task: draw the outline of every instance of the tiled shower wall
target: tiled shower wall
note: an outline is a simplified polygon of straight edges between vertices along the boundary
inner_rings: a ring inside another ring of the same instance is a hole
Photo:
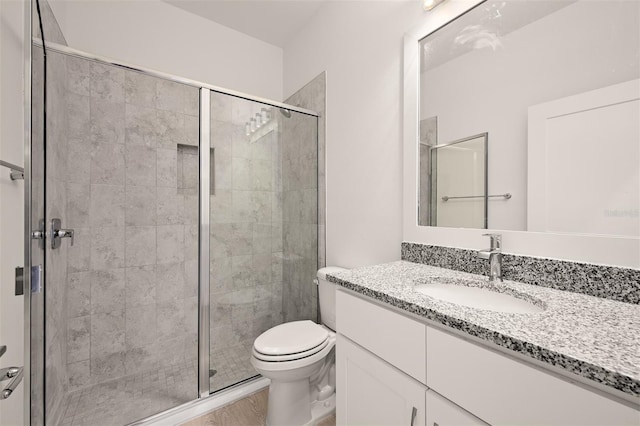
[[[69,248],[66,312],[67,321],[66,358],[70,390],[182,361],[186,365],[197,356],[198,161],[188,151],[198,147],[199,91],[195,88],[75,57],[66,56],[66,103],[68,171],[66,181],[66,214],[63,218],[63,227],[75,229],[75,245]]]
[[[211,124],[212,172],[214,176],[210,206],[211,240],[210,272],[211,276],[211,317],[210,366],[217,372],[212,381],[212,390],[216,390],[256,374],[249,363],[250,351],[254,340],[259,334],[282,321],[282,203],[280,146],[279,142],[280,114],[262,104],[214,92],[211,97]],[[245,124],[263,108],[269,108],[272,118],[264,127],[249,136],[245,135]],[[231,364],[230,358],[242,358]]]

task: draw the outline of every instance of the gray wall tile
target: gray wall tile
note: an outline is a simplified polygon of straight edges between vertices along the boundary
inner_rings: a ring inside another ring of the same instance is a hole
[[[87,132],[86,139],[69,139],[68,144],[68,159],[67,182],[79,184],[88,184],[90,181],[90,169],[92,154],[92,147]]]
[[[210,197],[210,223],[226,223],[234,221],[234,214],[232,200],[232,191],[226,190],[217,190],[215,194]]]
[[[91,286],[90,271],[84,271],[82,272],[70,272],[68,275],[67,309],[67,316],[70,318],[85,316],[90,314],[91,310]]]
[[[157,299],[156,292],[157,288],[156,279],[156,265],[146,265],[148,266],[132,267],[126,268],[125,273],[126,301],[126,309],[133,308],[143,305],[155,305]]]
[[[107,142],[94,143],[91,159],[91,183],[94,184],[120,185],[124,185],[125,157],[124,146]]]
[[[94,143],[97,142],[117,144],[124,144],[125,138],[125,108],[123,103],[115,103],[92,97],[90,103],[90,129],[91,139]]]
[[[152,226],[128,226],[126,229],[125,263],[127,267],[134,266],[138,266],[151,265],[156,263],[156,227]]]
[[[136,186],[127,186],[125,197],[125,225],[130,226],[149,226],[154,225],[161,220],[157,216],[161,210],[156,201],[156,191],[152,188]]]
[[[185,329],[184,308],[182,299],[175,299],[164,302],[160,302],[158,305],[157,324],[157,331],[159,339],[166,339],[180,337],[183,333]]]
[[[222,93],[212,92],[211,95],[211,120],[215,120],[223,122],[231,122],[232,117],[231,113],[232,113],[231,107],[233,98],[230,96]]]
[[[90,203],[90,215],[91,227],[96,228],[108,226],[111,227],[122,227],[125,223],[125,212],[124,205],[125,199],[124,186],[101,185],[95,184],[90,187],[91,192]]]
[[[199,229],[198,225],[184,225],[184,260],[198,260],[198,243]]]
[[[115,103],[124,103],[124,71],[120,68],[102,64],[95,62],[90,63],[91,81],[91,96],[103,100]]]
[[[178,153],[175,147],[174,149],[157,149],[157,186],[159,187],[178,188],[177,182],[178,180],[177,173],[177,157]]]
[[[184,225],[164,225],[157,227],[157,264],[181,262],[184,260]]]
[[[74,245],[68,248],[68,265],[67,267],[69,272],[89,271],[91,267],[91,242],[92,238],[90,228],[75,228],[74,239]]]
[[[156,87],[158,79],[136,72],[125,72],[125,103],[130,104],[154,108],[156,107]]]
[[[121,375],[125,371],[124,356],[124,352],[122,351],[112,353],[102,353],[94,355],[92,353],[91,364],[91,371],[92,379],[96,382],[100,382],[110,380]]]
[[[165,356],[163,350],[157,343],[153,343],[144,347],[140,347],[128,348],[125,354],[125,370],[128,375],[145,371],[153,371],[157,369],[159,364],[158,359]]]
[[[90,100],[89,96],[83,96],[76,94],[68,94],[66,98],[66,113],[69,139],[84,140],[90,139],[89,137],[91,128],[90,117]]]
[[[90,233],[91,235],[91,270],[100,270],[118,268],[124,267],[124,236],[125,227],[101,227],[91,229]]]
[[[129,104],[125,105],[125,143],[128,145],[140,145],[155,148],[157,144],[158,121],[156,111],[154,108]]]
[[[90,96],[90,87],[91,89],[90,80],[91,75],[90,68],[90,62],[81,58],[77,58],[69,55],[66,59],[67,65],[67,87],[70,93],[86,96]]]
[[[85,387],[91,383],[90,360],[82,361],[68,364],[67,367],[68,371],[69,391],[73,391]]]
[[[199,271],[198,266],[198,259],[194,260],[189,260],[184,262],[184,289],[183,293],[184,297],[193,297],[198,295],[198,275]]]
[[[158,148],[169,149],[176,149],[177,144],[187,144],[187,140],[184,115],[175,112],[158,110],[157,113],[158,126],[157,133],[157,138]]]
[[[152,161],[156,153],[156,149],[145,146],[133,146],[127,145],[125,149],[125,182],[127,186],[133,186],[156,187],[156,162]]]
[[[184,284],[185,280],[184,263],[180,262],[173,263],[157,264],[156,298],[158,303],[168,302],[174,300],[184,297]]]
[[[91,369],[93,375],[94,367],[99,368],[99,365],[94,364],[94,360],[98,360],[108,354],[122,354],[125,348],[125,313],[123,309],[122,311],[114,311],[92,315],[91,322],[91,356],[92,362]],[[117,377],[116,373],[113,377]]]
[[[95,271],[91,272],[91,314],[100,314],[124,310],[125,306],[125,289],[124,268],[114,269]]]
[[[86,227],[90,226],[90,201],[91,199],[90,184],[77,184],[67,183],[67,215],[66,219],[72,228],[81,227]]]
[[[126,315],[126,342],[127,348],[143,347],[156,342],[157,327],[156,320],[156,304],[139,306],[135,309],[127,310]]]
[[[88,360],[90,357],[90,345],[91,317],[89,316],[84,316],[82,317],[72,318],[68,320],[67,337],[67,363],[73,363],[79,361]]]
[[[252,190],[252,164],[250,159],[246,158],[234,157],[232,160],[232,188],[235,190]]]
[[[170,225],[181,224],[186,221],[187,214],[193,215],[193,206],[185,207],[185,196],[177,193],[177,188],[173,187],[157,187],[157,225]],[[198,212],[197,199],[196,200],[195,213],[196,219]]]

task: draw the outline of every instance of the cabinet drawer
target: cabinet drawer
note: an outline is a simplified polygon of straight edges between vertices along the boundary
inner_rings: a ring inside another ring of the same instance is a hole
[[[492,425],[633,425],[638,426],[640,419],[640,412],[634,409],[538,369],[439,330],[427,326],[427,386]]]
[[[426,383],[426,367],[425,363],[426,345],[426,328],[424,324],[343,291],[339,290],[336,296],[337,331],[401,370],[422,383]]]

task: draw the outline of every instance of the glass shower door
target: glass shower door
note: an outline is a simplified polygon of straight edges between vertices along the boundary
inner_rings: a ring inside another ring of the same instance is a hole
[[[46,94],[46,117],[42,117],[45,131],[45,190],[46,208],[43,216],[45,273],[42,292],[33,296],[33,303],[42,302],[42,309],[32,309],[33,315],[42,315],[43,335],[39,339],[36,318],[32,351],[44,372],[43,388],[45,424],[81,423],[86,424],[127,424],[198,398],[198,202],[199,92],[198,88],[48,48],[46,86],[38,90]]]
[[[211,131],[210,250],[210,391],[216,392],[258,375],[250,364],[251,352],[255,338],[268,329],[285,321],[300,319],[316,319],[314,278],[317,265],[317,117],[291,111],[274,106],[217,92],[211,92]]]

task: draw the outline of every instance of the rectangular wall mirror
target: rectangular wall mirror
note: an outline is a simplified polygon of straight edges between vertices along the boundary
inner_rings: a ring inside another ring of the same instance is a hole
[[[527,231],[634,238],[640,237],[640,1],[540,0],[487,0],[419,40],[419,135],[417,191],[418,225]],[[478,168],[470,159],[470,152],[452,148],[445,151],[432,147],[486,133],[485,146],[489,142],[485,193],[481,185],[471,188],[465,179]],[[435,176],[432,167],[435,156],[439,157]]]

